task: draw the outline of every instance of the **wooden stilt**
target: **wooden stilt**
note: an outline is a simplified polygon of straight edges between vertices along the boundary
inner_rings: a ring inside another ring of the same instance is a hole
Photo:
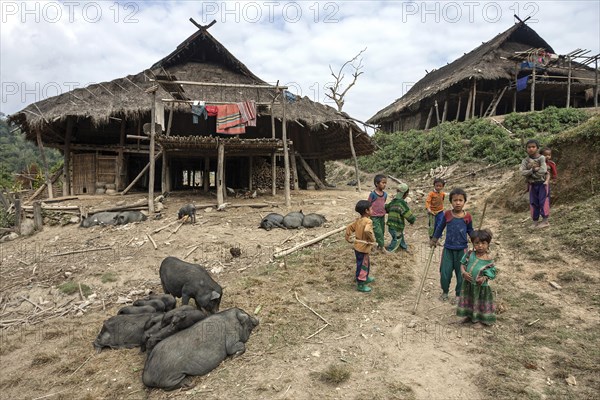
[[[484,100],[481,100],[480,105],[479,115],[477,116],[482,117],[483,117]]]
[[[52,181],[51,183],[50,177],[49,170],[42,140],[41,135],[41,131],[37,129],[37,140],[40,153],[42,159],[45,178],[46,183],[48,191],[48,195],[51,200],[54,196],[53,195]]]
[[[517,108],[517,91],[518,77],[519,65],[520,64],[516,63],[515,72],[515,91],[513,95],[513,108],[512,112],[516,112]]]
[[[67,196],[71,195],[71,176],[70,172],[71,144],[72,134],[74,122],[73,117],[67,117],[66,131],[65,140],[64,150],[63,177],[63,196]]]
[[[436,126],[439,126],[441,121],[440,122],[440,117],[438,103],[436,99],[434,102],[434,103],[436,119]]]
[[[458,101],[457,111],[456,114],[455,121],[459,121],[460,117],[461,108],[462,96],[459,96]]]
[[[150,166],[151,163],[149,161],[146,165],[140,172],[132,181],[120,194],[123,195],[127,193],[148,170]],[[155,161],[162,156],[162,153],[158,153],[154,158],[154,162]]]
[[[43,224],[42,209],[41,204],[38,200],[33,203],[34,229],[37,231],[41,231],[43,228]]]
[[[253,174],[253,156],[249,156],[248,160],[249,164],[248,173],[248,190],[251,191],[253,190],[253,184],[252,180]]]
[[[326,188],[324,184],[313,170],[300,154],[301,153],[297,153],[297,156],[305,170],[313,180],[318,188],[320,189],[324,189]]]
[[[533,64],[532,81],[530,93],[530,111],[535,111],[535,97],[536,77],[536,65],[535,60]],[[568,109],[568,104],[567,107]]]
[[[433,116],[433,105],[430,109],[426,122],[424,130],[428,130],[430,125],[432,114]]]
[[[164,193],[168,191],[168,182],[167,184],[168,176],[167,167],[168,157],[164,148],[162,148],[161,151],[162,156],[161,181],[161,192]]]
[[[121,190],[124,185],[124,151],[126,136],[126,120],[124,115],[121,120],[120,131],[120,135],[119,146],[117,154],[116,166],[115,183],[114,181],[116,190]]]
[[[444,103],[444,106],[442,116],[441,122],[444,123],[446,120],[448,108],[448,99],[446,99]]]
[[[291,162],[291,168],[293,181],[292,188],[293,190],[298,191],[299,189],[299,184],[297,167],[295,150],[293,145],[290,146],[291,154],[290,160]]]
[[[286,100],[282,93],[282,98],[281,102],[282,108],[282,137],[284,153],[284,169],[285,173],[284,186],[284,191],[286,207],[291,207],[290,186],[290,166],[288,146],[287,135],[287,131],[286,106]]]
[[[155,87],[152,92],[151,124],[150,139],[149,159],[150,165],[149,171],[148,194],[148,205],[149,213],[153,214],[155,210],[154,205],[154,192],[155,170],[155,145],[156,123],[156,91],[159,87]]]
[[[276,156],[275,151],[273,151],[271,156],[272,182],[272,196],[276,196]],[[274,112],[273,105],[274,107],[274,99],[273,102],[271,106],[271,120],[272,138],[275,139],[276,137],[276,130]]]
[[[203,183],[203,189],[205,193],[208,193],[210,185],[210,160],[208,156],[205,156],[204,161]]]
[[[359,171],[358,167],[358,163],[356,154],[353,142],[353,135],[352,128],[350,125],[349,130],[349,142],[352,155],[355,167],[355,173],[357,184],[357,189],[360,193],[361,191],[361,187]]]
[[[471,111],[472,107],[471,109],[472,99],[473,93],[471,89],[469,89],[469,94],[466,107],[465,116],[465,121],[469,120],[470,119]]]
[[[572,68],[571,57],[568,57],[568,76],[567,93],[566,108],[570,108],[571,98],[571,92],[572,72]]]
[[[473,95],[472,104],[471,117],[474,118],[475,118],[476,97],[477,89],[476,78],[474,78],[473,85]]]
[[[217,205],[220,206],[224,203],[223,189],[224,185],[223,179],[224,177],[224,144],[221,142],[219,142],[218,147],[217,170],[216,182],[217,198]]]

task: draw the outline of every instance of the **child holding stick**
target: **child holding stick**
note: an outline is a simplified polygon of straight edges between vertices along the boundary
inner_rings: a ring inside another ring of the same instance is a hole
[[[360,217],[354,222],[346,227],[345,236],[346,241],[352,243],[351,236],[354,232],[355,237],[354,244],[354,249],[356,260],[356,268],[355,277],[357,284],[357,290],[361,292],[370,292],[372,289],[367,284],[373,282],[375,279],[369,276],[370,268],[370,260],[369,255],[375,242],[375,235],[373,229],[373,223],[370,217],[372,212],[371,202],[367,200],[359,200],[355,207],[355,211],[359,213]]]
[[[375,236],[375,240],[377,243],[377,249],[382,252],[385,252],[384,244],[385,226],[385,205],[387,198],[387,193],[384,191],[387,184],[387,179],[385,175],[377,174],[374,178],[375,189],[370,194],[368,199],[372,207],[371,219],[373,222],[373,228]]]

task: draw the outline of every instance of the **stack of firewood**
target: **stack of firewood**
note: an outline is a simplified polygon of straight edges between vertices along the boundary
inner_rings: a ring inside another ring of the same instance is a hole
[[[271,164],[265,158],[256,158],[253,167],[253,173],[252,178],[253,188],[260,190],[270,190],[272,183],[272,173]],[[276,166],[276,184],[278,189],[283,189],[285,177],[285,171],[284,167]],[[291,169],[290,172],[290,182],[293,178],[291,176]]]

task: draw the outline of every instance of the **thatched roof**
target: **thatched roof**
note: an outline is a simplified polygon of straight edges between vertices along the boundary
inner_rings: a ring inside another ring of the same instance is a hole
[[[532,48],[544,49],[548,52],[554,53],[552,47],[532,29],[523,22],[519,22],[489,41],[484,43],[451,63],[429,73],[419,81],[402,97],[378,112],[366,122],[372,124],[379,124],[399,113],[419,109],[420,101],[445,90],[460,82],[474,78],[478,80],[494,80],[503,79],[514,80],[515,66],[515,61],[507,58],[514,56],[515,52],[526,51]],[[585,71],[573,72],[574,79],[578,76],[587,75]]]
[[[55,132],[63,132],[67,117],[90,118],[93,125],[97,127],[107,124],[111,118],[135,118],[148,115],[151,109],[151,96],[144,91],[156,84],[149,79],[149,72],[141,72],[137,74],[76,89],[32,104],[9,117],[9,121],[20,125],[30,139],[35,137],[34,132],[39,129],[46,135],[51,135]],[[172,53],[155,63],[150,69],[155,75],[162,75],[166,72],[182,81],[189,81],[253,85],[267,85],[234,56],[205,29],[200,29],[180,44]],[[308,129],[330,134],[333,126],[338,128],[340,134],[347,138],[349,128],[355,131],[357,154],[370,154],[375,148],[369,137],[359,129],[353,121],[347,120],[331,107],[312,101],[306,97],[296,97],[295,101],[286,104],[286,117],[289,122],[297,121]],[[229,88],[209,86],[195,86],[185,85],[185,95],[190,99],[194,99],[218,102],[236,102],[248,100],[259,102],[271,102],[275,89]],[[276,118],[282,119],[282,107],[276,104],[272,111]],[[259,107],[258,115],[271,115],[270,107]],[[158,98],[172,98],[161,87],[157,93]],[[190,110],[189,105],[180,105],[179,110]],[[50,125],[55,129],[44,129]]]

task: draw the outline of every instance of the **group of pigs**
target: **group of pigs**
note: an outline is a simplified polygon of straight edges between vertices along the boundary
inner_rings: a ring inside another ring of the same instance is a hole
[[[297,212],[290,212],[285,216],[275,213],[271,213],[269,214],[261,220],[260,227],[268,231],[275,227],[286,229],[296,229],[302,227],[309,228],[320,227],[327,220],[323,215],[312,213],[304,215],[301,211]]]
[[[122,211],[118,212],[99,212],[85,218],[82,218],[80,226],[86,228],[97,225],[124,225],[133,222],[145,221],[148,217],[139,211]]]
[[[245,345],[252,331],[258,324],[258,320],[239,308],[233,308],[219,312],[219,308],[222,296],[222,288],[208,273],[202,266],[186,262],[174,257],[167,257],[161,263],[159,272],[164,294],[151,295],[143,299],[134,301],[133,305],[121,308],[117,315],[105,321],[101,330],[93,344],[97,351],[101,351],[104,347],[117,348],[128,348],[139,347],[147,353],[142,379],[146,386],[171,390],[183,386],[187,377],[203,375],[214,369],[228,356],[236,356],[245,353]],[[176,307],[176,297],[182,297],[182,306]],[[187,305],[191,297],[196,302],[196,308]]]

